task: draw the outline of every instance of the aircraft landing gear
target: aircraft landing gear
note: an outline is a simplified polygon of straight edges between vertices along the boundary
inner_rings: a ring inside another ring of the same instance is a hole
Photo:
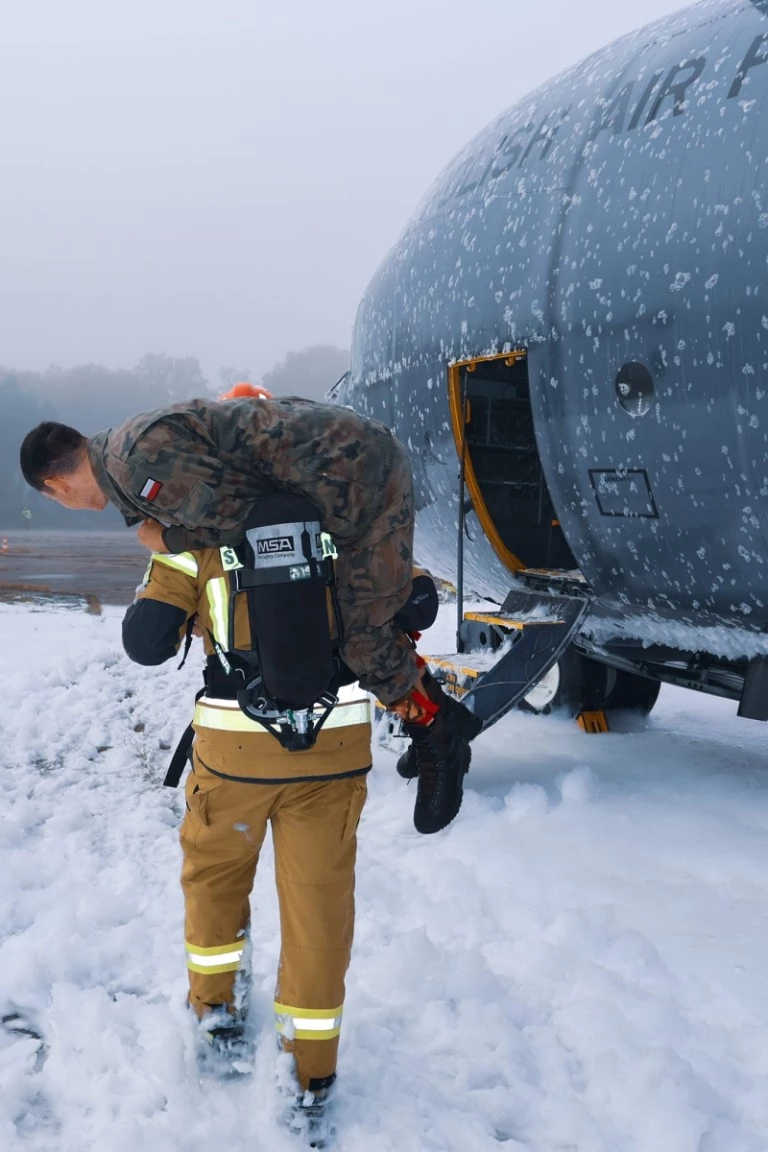
[[[589,658],[570,646],[554,666],[520,703],[521,710],[546,715],[554,709],[562,709],[574,716],[593,711],[630,711],[641,716],[647,716],[656,704],[661,686],[659,682],[626,671],[614,669]]]
[[[615,679],[603,705],[603,710],[608,711],[628,710],[642,716],[649,715],[656,703],[661,689],[661,682],[622,670],[608,669]]]

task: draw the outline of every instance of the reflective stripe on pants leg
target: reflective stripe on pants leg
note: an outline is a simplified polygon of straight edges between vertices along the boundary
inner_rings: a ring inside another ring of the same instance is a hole
[[[333,1009],[307,1009],[285,1005],[275,1001],[274,1006],[277,1032],[287,1040],[328,1040],[339,1036],[343,1010],[343,1005]]]
[[[233,943],[209,948],[204,948],[185,942],[188,969],[199,974],[209,975],[238,970],[245,945],[245,938],[243,937]]]

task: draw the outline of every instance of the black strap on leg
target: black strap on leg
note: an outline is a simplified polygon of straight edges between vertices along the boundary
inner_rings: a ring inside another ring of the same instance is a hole
[[[187,621],[182,658],[176,670],[181,670],[184,666],[188,657],[194,636],[194,628],[197,620],[197,616],[193,615]]]
[[[188,761],[195,734],[193,726],[191,722],[182,735],[173,755],[165,777],[163,781],[163,786],[174,788],[178,786]],[[204,686],[196,695],[195,703],[207,692]]]

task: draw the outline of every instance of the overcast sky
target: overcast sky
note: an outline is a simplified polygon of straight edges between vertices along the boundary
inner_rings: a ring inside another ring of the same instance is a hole
[[[5,0],[0,9],[0,364],[32,368],[95,361],[129,368],[147,351],[197,355],[210,375],[223,363],[262,372],[289,350],[324,341],[348,346],[357,303],[371,275],[437,173],[478,129],[531,88],[625,32],[685,6],[674,0],[277,0]]]

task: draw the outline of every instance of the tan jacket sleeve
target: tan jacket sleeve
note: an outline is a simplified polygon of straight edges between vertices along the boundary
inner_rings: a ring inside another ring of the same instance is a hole
[[[149,599],[172,605],[184,611],[188,618],[196,613],[198,600],[197,560],[190,552],[175,555],[153,554],[150,560],[144,584],[138,592],[137,599]],[[188,565],[187,570],[181,565]]]

